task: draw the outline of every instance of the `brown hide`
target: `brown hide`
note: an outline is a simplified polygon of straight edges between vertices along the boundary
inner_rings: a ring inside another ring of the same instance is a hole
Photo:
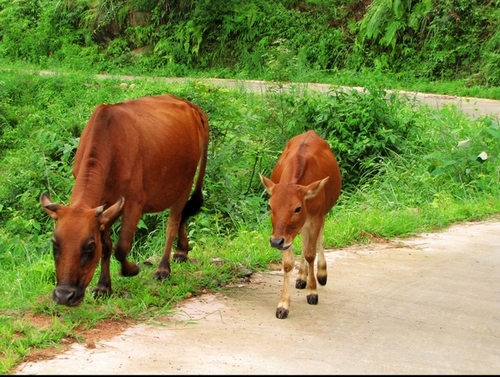
[[[260,175],[261,180],[270,196],[269,202],[273,232],[270,238],[270,245],[283,252],[282,260],[284,275],[284,284],[283,289],[276,313],[277,317],[283,319],[289,315],[290,295],[288,286],[290,273],[294,265],[294,258],[292,250],[292,243],[297,234],[301,233],[302,239],[302,250],[299,274],[296,283],[296,288],[302,289],[307,287],[307,301],[311,304],[318,304],[318,299],[314,269],[314,261],[317,253],[318,257],[317,281],[322,285],[326,284],[327,277],[326,262],[323,251],[323,230],[325,217],[335,204],[340,194],[341,186],[341,175],[337,161],[327,142],[317,135],[315,131],[311,130],[289,140],[273,171],[270,179]]]
[[[56,303],[71,306],[80,305],[100,259],[102,272],[94,295],[104,295],[112,292],[109,268],[112,247],[109,230],[118,217],[122,214],[122,223],[114,253],[121,266],[122,276],[135,276],[139,271],[138,266],[126,260],[141,214],[157,212],[170,208],[166,232],[166,242],[163,257],[154,276],[160,280],[170,276],[170,256],[173,240],[177,235],[177,249],[173,260],[186,261],[189,249],[185,221],[198,211],[203,201],[202,188],[207,159],[209,125],[205,113],[197,106],[185,100],[169,95],[163,95],[136,99],[110,105],[101,104],[96,107],[81,135],[73,167],[75,182],[68,206],[53,203],[45,193],[41,195],[40,200],[44,210],[56,221],[53,243],[57,282],[53,296]],[[198,174],[193,193],[188,201],[197,170]]]

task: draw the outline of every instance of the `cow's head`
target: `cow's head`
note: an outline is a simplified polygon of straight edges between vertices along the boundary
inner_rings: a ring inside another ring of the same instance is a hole
[[[328,181],[329,177],[314,182],[306,186],[293,183],[276,183],[260,174],[260,178],[267,191],[270,196],[269,202],[271,219],[273,228],[273,233],[270,238],[270,245],[280,250],[286,250],[292,245],[292,241],[298,234],[305,223],[308,215],[307,208],[307,201],[317,195]]]
[[[40,201],[43,209],[56,222],[52,241],[56,272],[57,284],[52,296],[56,303],[71,306],[78,306],[83,300],[86,288],[91,281],[96,268],[102,255],[102,244],[100,232],[110,225],[119,215],[124,203],[123,197],[106,210],[101,206],[94,208],[82,208],[52,203],[50,199],[46,194],[41,194]]]

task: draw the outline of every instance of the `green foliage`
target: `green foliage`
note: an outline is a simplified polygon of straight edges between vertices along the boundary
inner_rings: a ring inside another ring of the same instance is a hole
[[[493,187],[498,186],[500,179],[499,173],[500,165],[500,124],[489,118],[478,119],[474,128],[464,127],[450,130],[450,135],[446,138],[450,143],[439,146],[439,149],[424,157],[428,162],[428,170],[431,175],[436,177],[438,182],[443,181],[454,180],[477,191],[488,191]]]
[[[301,107],[300,122],[305,129],[314,129],[329,142],[337,157],[342,173],[344,190],[352,190],[363,182],[371,179],[377,172],[378,162],[392,153],[401,154],[409,148],[409,144],[416,144],[415,135],[421,131],[415,121],[416,113],[400,96],[395,93],[388,94],[384,89],[376,86],[359,91],[354,89],[347,91],[341,88],[333,88],[327,96],[323,95],[311,96],[297,98],[294,106]]]
[[[218,75],[285,81],[310,81],[318,76],[332,80],[341,71],[377,70],[386,74],[433,80],[462,78],[466,86],[498,86],[500,81],[499,55],[500,15],[498,0],[485,3],[479,0],[451,0],[436,2],[430,0],[408,1],[376,0],[368,4],[362,0],[283,1],[254,0],[249,2],[234,0],[223,2],[197,2],[186,0],[177,2],[140,0],[68,0],[61,2],[46,0],[26,0],[11,2],[0,1],[0,53],[9,62],[20,60],[46,67],[60,67],[97,72],[146,74],[154,71],[159,75],[185,75],[189,72],[217,71]]]
[[[373,59],[374,67],[391,71],[410,71],[419,77],[425,77],[435,79],[443,78],[470,77],[483,83],[498,74],[491,61],[498,50],[497,39],[500,14],[497,1],[486,4],[482,1],[454,0],[435,2],[425,0],[409,2],[386,0],[375,0],[369,5],[365,16],[359,23],[358,41],[363,47],[359,51],[364,57]],[[488,69],[496,71],[486,73]]]

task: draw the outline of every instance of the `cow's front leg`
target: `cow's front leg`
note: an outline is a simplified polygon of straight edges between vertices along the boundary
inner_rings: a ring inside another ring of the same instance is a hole
[[[284,319],[288,317],[290,305],[290,296],[289,285],[290,275],[293,268],[295,262],[292,250],[292,246],[282,252],[282,263],[284,275],[282,292],[278,306],[276,312],[276,317],[280,319]]]
[[[93,291],[93,296],[96,298],[111,295],[112,291],[110,273],[110,261],[112,250],[112,245],[109,232],[109,229],[108,229],[101,232],[102,251],[101,262],[101,270],[99,279],[97,287]]]
[[[135,263],[129,262],[127,258],[130,251],[133,238],[142,213],[142,204],[135,203],[126,201],[123,211],[121,227],[117,244],[115,248],[115,256],[121,265],[121,275],[127,277],[136,276],[139,272],[139,266]]]

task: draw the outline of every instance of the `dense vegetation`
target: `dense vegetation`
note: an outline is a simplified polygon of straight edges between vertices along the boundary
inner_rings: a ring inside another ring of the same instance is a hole
[[[497,89],[492,93],[483,89],[500,86],[500,13],[499,0],[447,0],[443,1],[421,0],[402,1],[382,0],[237,0],[217,1],[183,0],[176,1],[128,0],[18,0],[0,0],[0,54],[5,61],[30,63],[44,68],[63,67],[70,70],[167,76],[215,75],[221,77],[257,78],[284,81],[319,81],[348,85],[364,85],[362,72],[375,71],[384,76],[385,85],[419,85],[420,91],[435,91],[432,82],[446,80],[458,83],[452,88],[463,95],[500,97]]]
[[[150,319],[168,312],[174,302],[207,290],[216,290],[242,278],[241,270],[260,271],[281,258],[268,244],[270,226],[265,193],[257,173],[269,174],[287,139],[311,128],[327,139],[339,160],[344,182],[339,204],[330,212],[325,227],[325,248],[335,248],[438,229],[455,222],[483,219],[500,213],[500,121],[489,116],[472,119],[451,106],[438,111],[386,90],[390,87],[432,85],[433,90],[449,89],[455,94],[485,93],[499,98],[499,1],[329,1],[157,1],[0,1],[0,263],[3,269],[0,278],[0,373],[7,373],[33,350],[59,344],[64,339],[81,340],[78,332],[105,320],[134,321]],[[159,254],[163,251],[166,213],[143,216],[130,257],[141,264],[141,274],[132,278],[121,278],[115,259],[111,267],[115,295],[95,302],[89,294],[80,308],[56,307],[50,296],[56,280],[50,242],[54,223],[42,210],[38,201],[41,192],[48,192],[54,201],[67,204],[73,184],[71,167],[81,131],[96,105],[169,92],[188,99],[202,107],[209,117],[211,129],[204,209],[188,223],[194,263],[174,264],[171,279],[162,283],[152,279]],[[206,84],[195,77],[210,76],[268,79],[273,83],[265,93],[249,93]],[[329,93],[306,91],[299,83],[284,91],[284,80],[363,85],[365,90],[345,90],[333,84]],[[114,77],[98,78],[92,73],[142,74],[126,84]],[[154,76],[191,76],[186,83],[171,84]],[[33,316],[47,318],[45,326],[36,325]],[[54,70],[54,75],[39,75],[40,68]],[[295,241],[295,252],[300,251],[300,238]],[[224,263],[211,263],[217,257]]]

